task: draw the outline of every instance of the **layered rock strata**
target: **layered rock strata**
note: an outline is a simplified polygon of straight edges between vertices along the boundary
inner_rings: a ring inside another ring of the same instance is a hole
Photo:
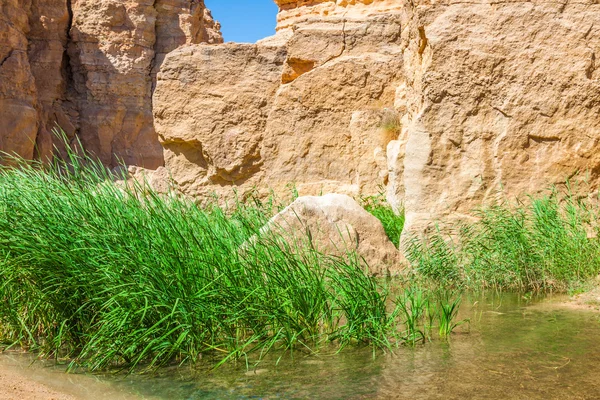
[[[294,185],[302,195],[333,191],[356,195],[377,193],[387,182],[386,146],[390,141],[397,138],[399,126],[383,122],[397,120],[394,102],[396,89],[404,81],[399,3],[392,1],[372,1],[343,6],[334,2],[317,2],[310,4],[278,3],[282,7],[277,35],[254,44],[227,44],[214,47],[202,45],[183,47],[167,55],[158,77],[154,100],[155,126],[165,149],[166,166],[184,193],[196,196],[231,193],[233,188],[242,193],[257,188],[274,189],[277,193],[289,192],[289,185]],[[293,12],[301,13],[302,18],[292,17]]]
[[[153,127],[151,94],[153,87],[153,75],[166,53],[184,44],[204,42],[222,42],[218,25],[213,21],[202,0],[100,0],[30,0],[26,1],[4,0],[0,10],[0,77],[0,148],[7,152],[14,152],[27,158],[48,156],[52,152],[54,143],[51,131],[58,126],[65,130],[69,138],[79,137],[85,148],[100,158],[106,165],[113,166],[121,161],[154,169],[163,164],[162,150]]]

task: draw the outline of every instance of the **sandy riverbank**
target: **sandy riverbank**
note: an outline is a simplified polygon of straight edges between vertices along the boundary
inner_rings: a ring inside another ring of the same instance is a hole
[[[73,400],[78,399],[72,395],[58,391],[44,384],[40,383],[29,377],[16,371],[9,366],[0,364],[0,399],[5,400]]]
[[[39,361],[32,364],[33,356],[19,352],[0,353],[0,400],[139,400],[141,397],[131,392],[125,387],[121,387],[112,380],[91,375],[79,374],[67,374],[61,369]]]

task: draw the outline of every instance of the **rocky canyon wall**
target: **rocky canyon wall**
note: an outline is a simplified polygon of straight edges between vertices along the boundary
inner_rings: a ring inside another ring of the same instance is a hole
[[[172,179],[186,195],[197,196],[244,194],[254,190],[287,194],[293,184],[301,195],[335,191],[360,197],[385,190],[392,206],[406,206],[406,233],[422,231],[431,222],[449,215],[464,216],[476,206],[502,198],[537,192],[569,180],[584,195],[598,189],[600,174],[600,71],[600,4],[597,0],[563,1],[417,0],[278,0],[277,35],[252,44],[201,44],[222,42],[219,29],[200,0],[101,0],[0,0],[0,149],[32,157],[50,153],[53,144],[49,130],[58,122],[72,138],[76,135],[109,166],[121,157],[126,163],[153,168],[167,166],[157,177]]]
[[[155,96],[155,122],[174,180],[185,192],[196,196],[211,192],[223,193],[235,187],[241,192],[256,187],[283,191],[286,184],[295,184],[302,195],[333,191],[355,195],[375,193],[385,185],[388,199],[395,207],[406,206],[407,232],[421,231],[428,223],[448,215],[463,216],[475,207],[502,198],[537,192],[569,180],[583,192],[597,189],[600,168],[598,150],[600,135],[600,74],[596,71],[600,40],[600,5],[594,0],[575,2],[524,1],[498,2],[483,0],[465,3],[448,0],[328,0],[301,1],[279,0],[278,35],[255,44],[231,44],[215,47],[201,45],[182,48],[168,55],[159,76]]]
[[[600,176],[600,74],[597,69],[600,52],[600,3],[594,0],[573,1],[515,1],[507,2],[477,1],[468,2],[415,0],[404,2],[406,26],[403,32],[407,45],[404,56],[407,85],[406,89],[407,111],[403,121],[407,140],[405,151],[390,162],[403,166],[402,182],[407,216],[406,232],[418,232],[433,221],[448,215],[460,217],[481,204],[493,202],[500,197],[510,197],[537,192],[570,180],[573,188],[585,194],[597,189]]]
[[[518,1],[505,3],[483,0],[472,2],[412,0],[325,0],[303,1],[275,0],[280,9],[276,36],[254,44],[200,45],[183,47],[168,55],[159,74],[154,99],[155,124],[173,180],[187,193],[197,197],[209,193],[230,194],[232,187],[243,193],[256,187],[284,192],[287,184],[295,184],[301,195],[332,191],[354,195],[373,194],[385,187],[389,202],[396,207],[406,206],[407,232],[418,232],[435,220],[451,214],[460,217],[487,201],[536,192],[571,179],[583,192],[595,189],[599,179],[600,87],[596,58],[600,47],[600,5],[595,1],[572,2]]]
[[[201,0],[2,0],[0,7],[0,131],[0,147],[4,152],[15,153],[28,158],[49,156],[54,148],[52,130],[59,125],[72,140],[77,135],[87,150],[95,154],[108,166],[116,166],[120,160],[153,169],[163,164],[162,148],[153,127],[151,93],[153,89],[153,77],[166,53],[182,45],[203,42],[214,43],[223,41],[218,28]]]
[[[280,10],[277,35],[254,44],[199,45],[183,47],[167,55],[159,73],[154,98],[155,126],[165,150],[166,165],[176,183],[187,195],[200,196],[215,192],[225,194],[235,189],[242,194],[254,188],[273,189],[279,193],[289,192],[288,185],[295,185],[301,194],[316,194],[334,191],[354,195],[378,193],[388,182],[386,147],[399,134],[395,104],[396,90],[404,80],[401,34],[401,4],[396,1],[333,2],[279,2]]]

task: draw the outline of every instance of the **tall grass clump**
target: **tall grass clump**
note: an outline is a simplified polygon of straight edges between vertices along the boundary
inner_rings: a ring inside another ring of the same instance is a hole
[[[389,291],[378,281],[366,275],[358,256],[339,258],[323,255],[309,248],[297,248],[281,239],[258,235],[260,229],[270,217],[271,207],[260,202],[238,203],[225,208],[212,204],[201,206],[174,194],[158,194],[142,184],[117,182],[111,172],[88,156],[69,153],[67,161],[55,160],[49,165],[12,158],[9,166],[0,168],[0,340],[8,346],[19,346],[51,356],[72,359],[72,366],[83,366],[92,370],[110,368],[152,368],[174,362],[195,362],[205,356],[214,357],[217,363],[240,358],[261,357],[270,350],[317,349],[320,343],[332,342],[342,346],[355,343],[387,348],[400,322],[395,311],[389,307]]]
[[[477,211],[478,221],[471,223],[465,223],[452,227],[439,228],[425,239],[409,241],[408,257],[422,275],[447,283],[452,283],[472,288],[493,287],[504,289],[539,290],[564,290],[596,276],[600,271],[599,213],[592,200],[580,199],[570,195],[561,195],[554,189],[550,194],[522,202],[497,204]]]
[[[379,194],[379,195],[364,197],[359,200],[364,209],[380,220],[388,237],[396,247],[399,247],[400,237],[404,226],[405,218],[404,210],[403,209],[396,213],[386,200],[383,194]]]
[[[405,288],[396,300],[396,308],[395,312],[402,323],[403,330],[398,333],[403,342],[412,345],[430,340],[433,335],[433,331],[436,327],[439,337],[446,340],[454,330],[462,324],[469,323],[469,319],[459,320],[458,313],[462,298],[459,292],[440,287],[433,289],[423,286],[416,285]]]

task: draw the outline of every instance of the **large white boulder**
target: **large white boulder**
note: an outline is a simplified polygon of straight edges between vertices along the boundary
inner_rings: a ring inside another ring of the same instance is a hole
[[[337,194],[328,194],[321,196],[306,196],[298,198],[294,202],[272,218],[260,231],[263,236],[269,233],[275,232],[295,246],[302,245],[310,246],[325,254],[344,257],[350,254],[357,254],[368,268],[369,273],[373,275],[381,275],[396,274],[401,270],[403,265],[400,260],[400,253],[386,235],[384,228],[380,221],[364,209],[353,199],[347,195]]]

